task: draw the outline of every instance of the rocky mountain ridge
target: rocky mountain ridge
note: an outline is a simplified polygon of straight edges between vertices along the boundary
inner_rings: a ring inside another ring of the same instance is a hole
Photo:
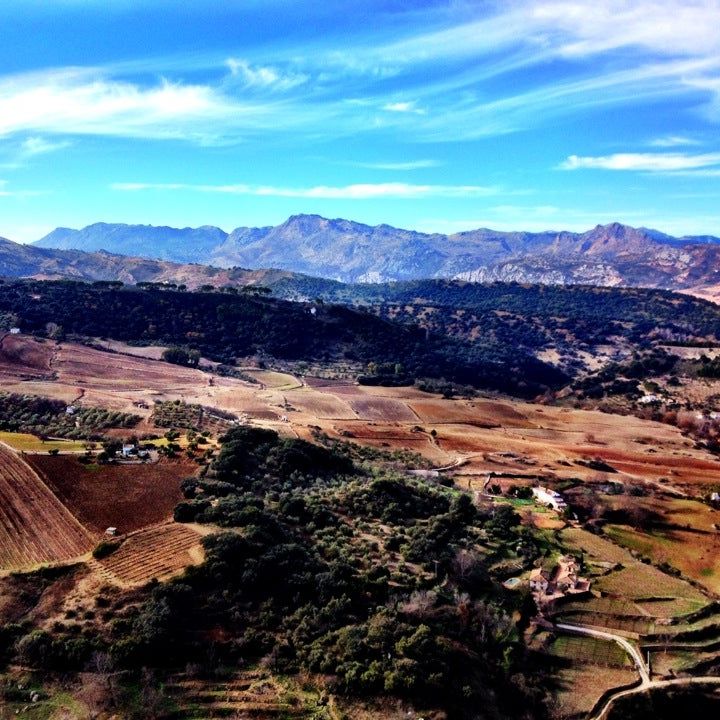
[[[241,227],[227,233],[217,227],[185,228],[97,224],[76,231],[61,227],[30,247],[11,243],[0,248],[0,274],[15,276],[74,277],[81,279],[120,279],[127,283],[146,280],[180,282],[194,288],[202,284],[245,284],[246,272],[270,268],[348,283],[403,281],[427,278],[450,278],[475,282],[507,282],[647,287],[686,291],[709,298],[720,297],[720,239],[712,236],[674,237],[658,231],[619,224],[599,225],[584,233],[553,231],[537,233],[496,231],[485,228],[449,235],[422,233],[383,225],[371,226],[346,220],[332,220],[315,215],[295,215],[280,225],[259,228]]]
[[[178,229],[143,225],[114,225],[98,223],[79,230],[59,228],[37,242],[37,247],[109,252],[183,263],[201,262],[222,268],[241,267],[256,269],[271,267],[347,282],[380,282],[426,278],[457,278],[477,281],[506,280],[530,282],[610,284],[638,284],[678,288],[683,281],[676,279],[714,263],[720,239],[711,236],[674,237],[658,231],[615,223],[600,225],[584,233],[553,231],[536,233],[495,231],[485,228],[449,235],[423,233],[384,225],[372,226],[341,219],[332,220],[315,215],[294,215],[281,225],[258,228],[240,227],[228,233],[214,226]]]

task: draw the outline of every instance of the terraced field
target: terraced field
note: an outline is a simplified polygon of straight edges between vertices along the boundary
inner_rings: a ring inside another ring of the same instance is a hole
[[[200,543],[201,535],[190,526],[172,523],[144,529],[126,538],[118,550],[98,562],[100,572],[105,580],[131,586],[143,585],[153,579],[164,580],[179,573],[187,566],[201,562],[203,558],[202,548]]]
[[[175,701],[176,709],[170,716],[173,720],[208,720],[212,718],[251,718],[255,720],[300,719],[328,720],[332,717],[325,707],[319,705],[316,698],[288,692],[268,671],[245,671],[225,680],[203,680],[181,676],[166,684],[165,689],[171,699]]]
[[[38,564],[68,560],[88,552],[94,543],[91,536],[29,466],[11,450],[0,444],[0,573],[31,567]]]

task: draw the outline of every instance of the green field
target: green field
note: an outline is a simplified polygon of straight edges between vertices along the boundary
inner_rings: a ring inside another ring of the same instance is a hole
[[[667,575],[652,566],[641,563],[609,574],[599,579],[595,584],[597,589],[619,597],[629,598],[636,601],[660,598],[681,598],[697,604],[698,608],[707,604],[707,599],[696,589],[688,583],[680,579]]]
[[[632,667],[632,663],[626,652],[615,642],[592,637],[569,635],[558,635],[551,643],[548,649],[549,654],[559,657],[567,658],[576,662],[582,662],[610,667]]]
[[[43,453],[56,449],[62,452],[70,452],[75,453],[82,452],[86,449],[87,441],[60,440],[42,440],[31,434],[0,431],[0,442],[4,443],[17,451],[35,453]]]
[[[689,577],[703,585],[713,592],[720,592],[720,558],[717,553],[720,541],[716,532],[698,531],[688,531],[676,529],[661,529],[647,532],[620,525],[608,525],[606,529],[607,534],[616,542],[649,558],[656,563],[667,563]]]

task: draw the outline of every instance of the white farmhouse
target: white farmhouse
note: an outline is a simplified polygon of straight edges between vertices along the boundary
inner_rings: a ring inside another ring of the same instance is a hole
[[[553,490],[542,486],[537,487],[533,487],[532,490],[533,495],[538,503],[551,507],[559,512],[565,510],[567,506],[566,503],[560,494]]]

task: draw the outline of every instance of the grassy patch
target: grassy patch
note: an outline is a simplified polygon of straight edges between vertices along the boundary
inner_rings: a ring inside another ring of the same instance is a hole
[[[57,450],[61,452],[71,452],[75,453],[84,451],[87,445],[87,441],[59,440],[43,440],[31,434],[0,431],[0,441],[18,451],[38,453],[48,452],[52,450]]]
[[[22,702],[11,702],[0,704],[0,720],[8,720],[21,717],[27,720],[55,720],[61,718],[65,720],[86,720],[91,717],[89,710],[86,706],[67,692],[58,692],[46,700],[42,700],[36,703]]]
[[[675,568],[687,577],[696,580],[713,592],[720,592],[720,538],[714,533],[702,533],[679,530],[645,532],[624,526],[607,526],[606,531],[615,542],[634,550],[658,564],[665,563]]]
[[[591,637],[568,635],[559,635],[550,644],[548,652],[553,655],[577,661],[611,667],[631,667],[632,663],[623,649],[614,642]]]
[[[706,598],[695,588],[683,580],[669,576],[650,565],[638,563],[633,566],[612,573],[599,579],[596,583],[597,589],[619,597],[624,597],[636,600],[646,600],[660,598],[682,598],[697,602],[699,606],[707,604]]]

